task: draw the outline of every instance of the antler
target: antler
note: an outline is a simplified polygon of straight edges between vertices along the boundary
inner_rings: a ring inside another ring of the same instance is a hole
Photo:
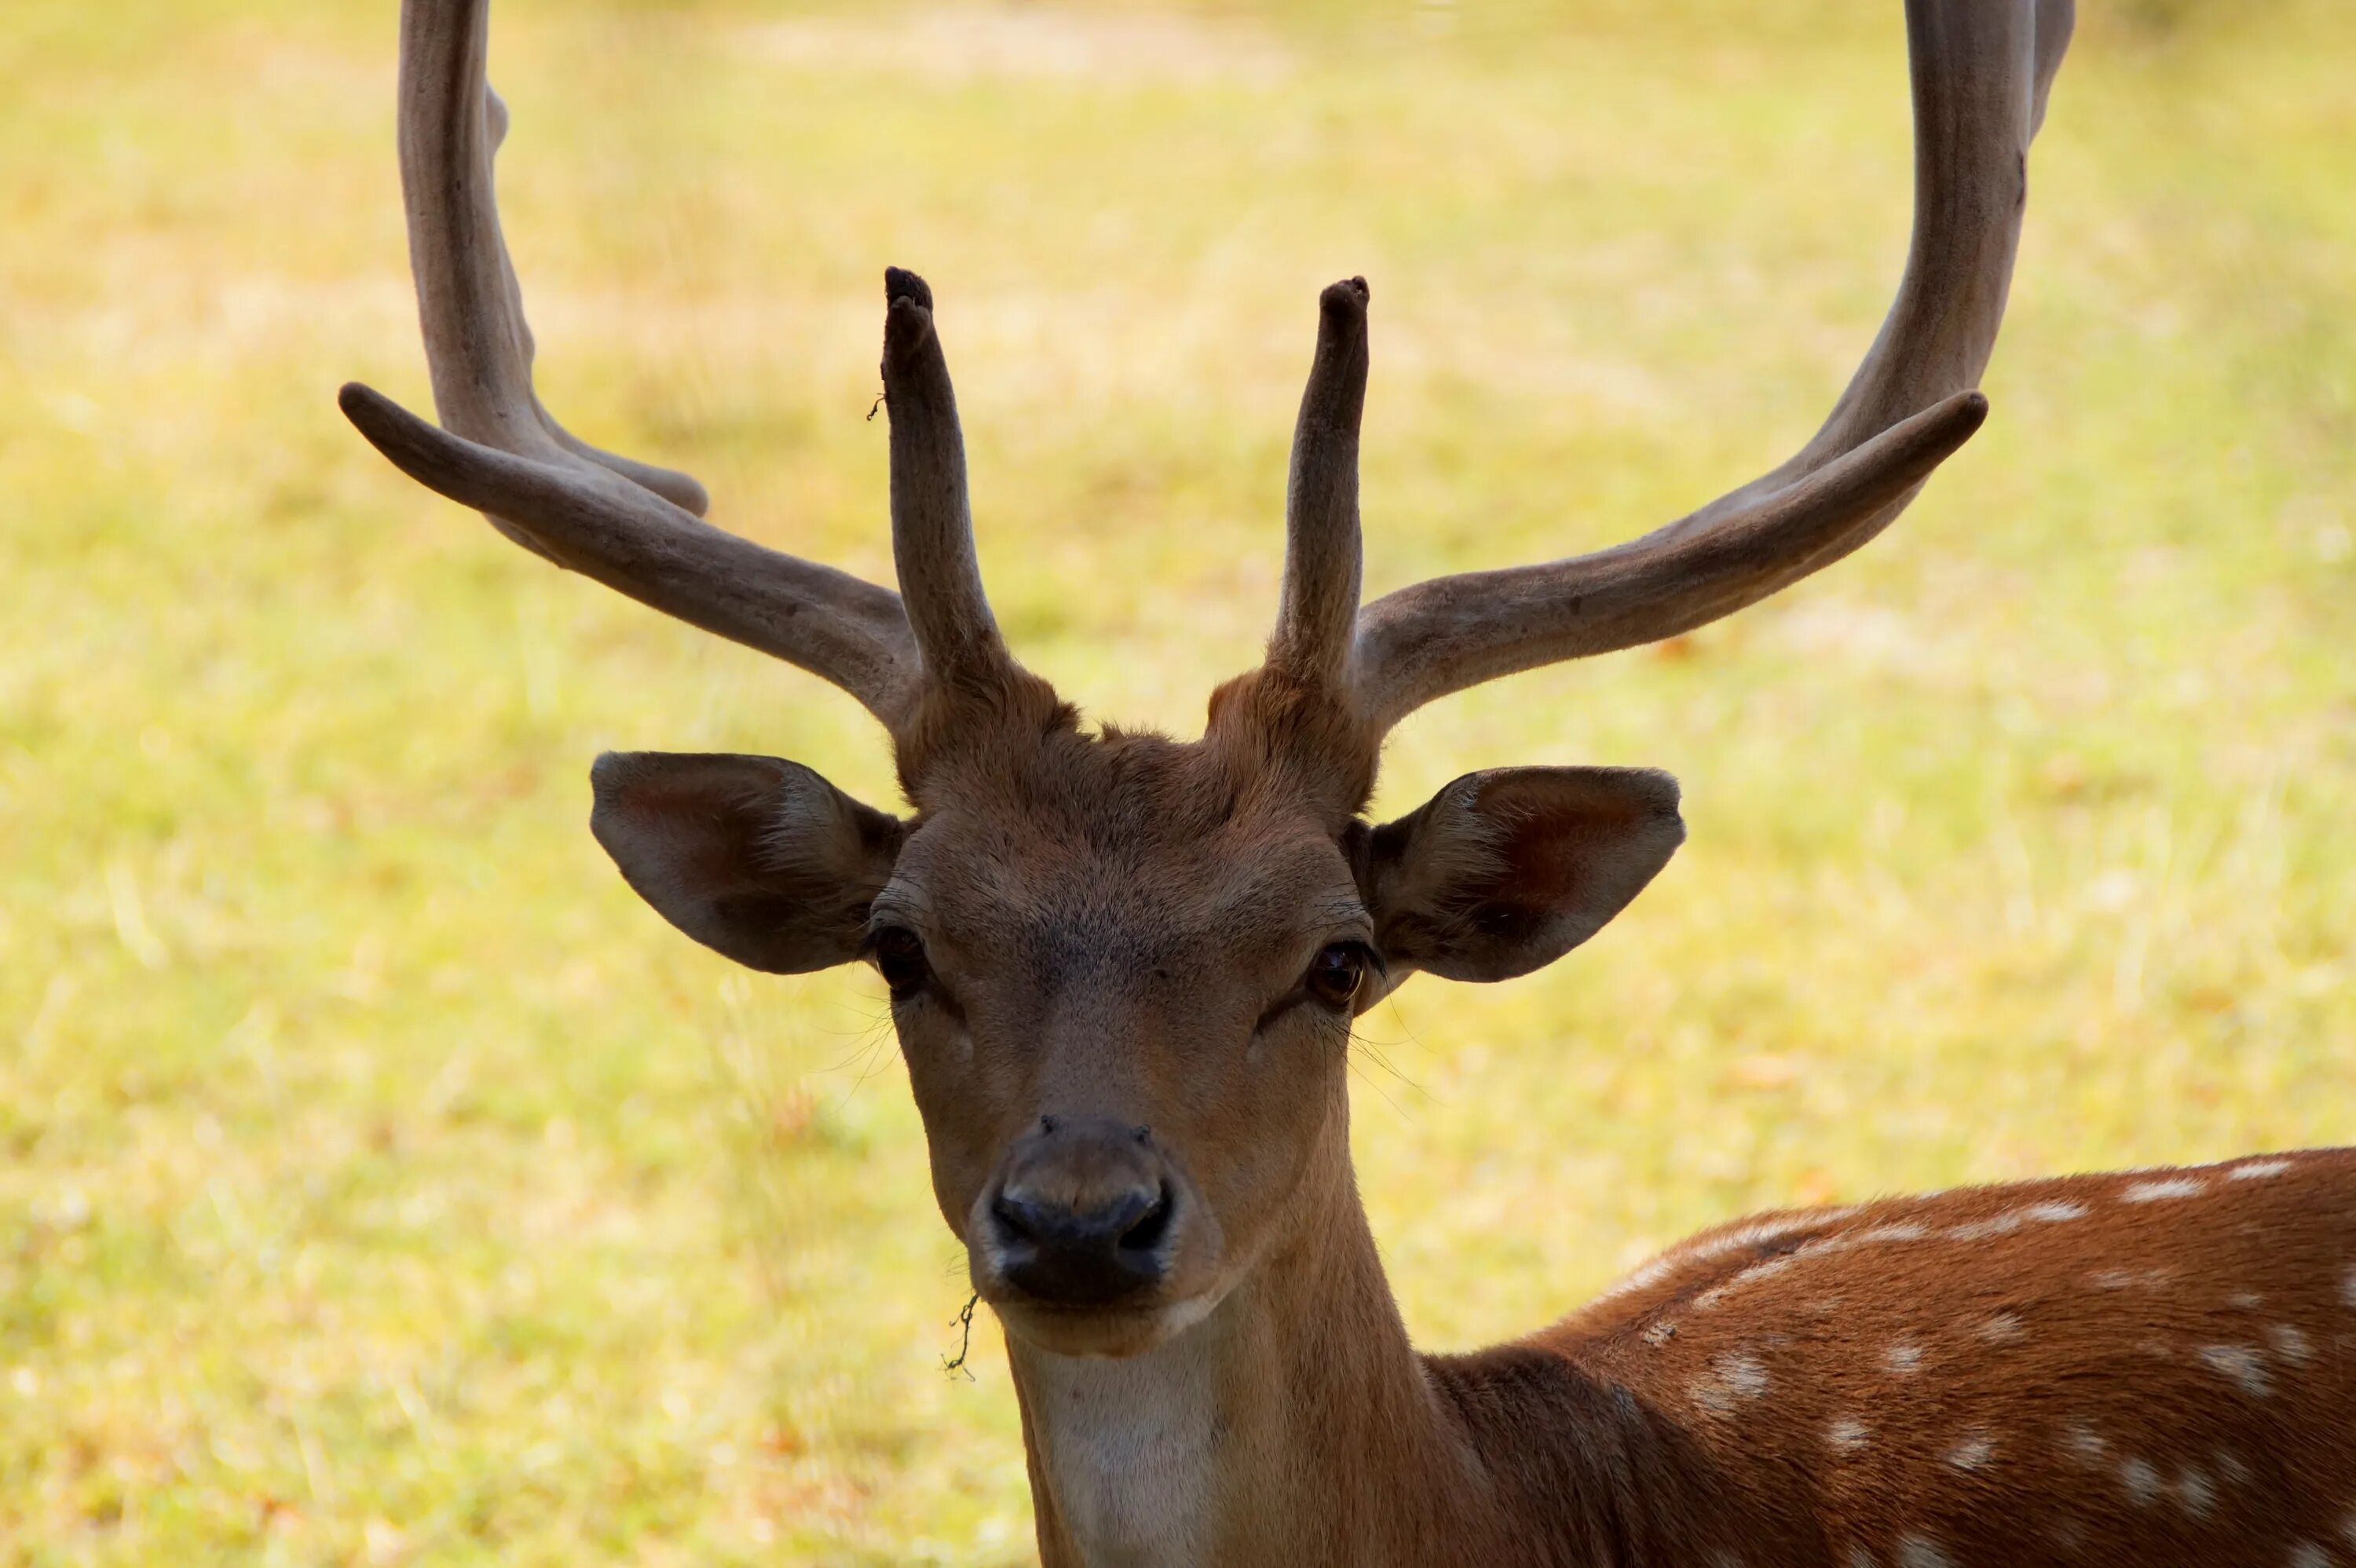
[[[1549,563],[1435,579],[1389,594],[1357,613],[1351,684],[1361,714],[1377,733],[1438,697],[1518,671],[1671,637],[1752,603],[1858,549],[1894,520],[1933,470],[1980,426],[1987,405],[1976,389],[2001,322],[2025,203],[2025,157],[2072,27],[2072,0],[1908,0],[1907,12],[1916,142],[1916,204],[1910,254],[1894,304],[1872,347],[1821,430],[1787,463],[1681,519],[1622,546]],[[1314,569],[1297,526],[1288,560],[1286,623],[1294,615],[1292,583],[1309,574],[1338,581],[1334,568]],[[1337,511],[1317,535],[1316,555],[1341,551],[1344,525]],[[1357,548],[1354,480],[1345,534],[1354,581]]]
[[[898,594],[832,569],[761,547],[701,521],[706,495],[691,477],[600,451],[569,435],[541,406],[530,383],[533,346],[496,209],[492,164],[508,116],[487,83],[487,0],[404,0],[402,22],[399,140],[412,258],[440,429],[357,382],[341,389],[341,408],[366,437],[408,475],[450,498],[476,507],[516,542],[669,614],[791,662],[848,690],[897,734],[911,721],[926,684],[977,658],[1005,660],[975,569],[954,400],[930,322],[930,292],[908,272],[888,274],[886,390],[892,404],[895,553],[902,580],[918,609],[915,629]]]
[[[1344,681],[1360,592],[1362,552],[1358,494],[1359,440],[1368,368],[1366,314],[1371,293],[1363,278],[1353,277],[1323,291],[1318,342],[1293,435],[1287,500],[1288,551],[1278,624],[1269,646],[1269,664],[1300,680],[1333,687]]]
[[[1001,683],[1012,666],[983,591],[973,539],[961,430],[952,387],[933,315],[931,290],[916,274],[894,267],[886,270],[887,315],[883,369],[891,428],[891,509],[896,571],[907,601],[908,617],[930,680],[939,686]]]

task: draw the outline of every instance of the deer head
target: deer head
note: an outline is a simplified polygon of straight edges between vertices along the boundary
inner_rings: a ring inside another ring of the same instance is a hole
[[[412,252],[440,427],[355,384],[341,394],[348,418],[393,463],[529,549],[686,621],[785,658],[856,696],[889,732],[908,809],[900,815],[853,801],[808,768],[774,757],[637,753],[598,759],[592,828],[632,887],[680,930],[744,965],[782,974],[865,961],[881,970],[923,1118],[941,1214],[968,1248],[973,1282],[1019,1339],[1044,1352],[1130,1355],[1162,1345],[1349,1201],[1346,1064],[1353,1019],[1419,969],[1461,981],[1503,981],[1552,963],[1599,930],[1658,873],[1684,837],[1674,781],[1644,770],[1528,766],[1467,773],[1398,822],[1364,820],[1386,731],[1436,698],[1523,669],[1664,639],[1728,614],[1841,559],[1881,532],[1987,412],[1976,389],[2004,306],[2023,204],[2023,158],[2068,27],[2067,6],[1929,0],[1910,6],[1919,183],[1911,254],[1888,322],[1820,432],[1780,468],[1634,541],[1587,556],[1430,581],[1361,605],[1357,452],[1369,360],[1367,284],[1356,278],[1327,287],[1292,447],[1283,589],[1264,664],[1215,691],[1200,740],[1089,728],[1007,649],[976,562],[960,429],[933,292],[912,272],[887,272],[883,357],[897,594],[712,528],[695,481],[589,448],[562,431],[532,393],[531,345],[493,203],[492,161],[506,113],[485,82],[486,0],[405,0],[399,129]]]

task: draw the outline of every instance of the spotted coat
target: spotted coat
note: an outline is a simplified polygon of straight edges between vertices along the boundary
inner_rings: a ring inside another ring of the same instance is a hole
[[[1924,1568],[2040,1564],[2293,1568],[2356,1564],[2356,1149],[2249,1158],[2205,1168],[2069,1178],[1755,1217],[1686,1241],[1564,1321],[1512,1347],[1433,1364],[1475,1427],[1573,1398],[1590,1434],[1588,1474],[1566,1478],[1606,1560]]]

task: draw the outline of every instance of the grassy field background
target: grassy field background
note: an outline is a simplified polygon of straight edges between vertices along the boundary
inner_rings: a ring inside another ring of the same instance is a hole
[[[624,888],[584,830],[587,762],[606,745],[781,752],[888,802],[880,738],[847,698],[552,571],[391,472],[335,414],[335,385],[358,375],[425,407],[391,151],[391,0],[14,0],[0,42],[0,1563],[1016,1563],[1031,1555],[1022,1453],[996,1327],[978,1324],[969,1381],[942,1374],[965,1294],[873,977],[753,978],[670,933]],[[2356,31],[2344,5],[2091,5],[2044,134],[1989,423],[1890,537],[1797,592],[1675,645],[1529,677],[1439,706],[1399,732],[1378,806],[1401,810],[1467,767],[1575,760],[1667,766],[1687,784],[1691,843],[1618,925],[1542,976],[1488,989],[1420,980],[1366,1022],[1356,1131],[1372,1216],[1419,1339],[1459,1348],[1537,1325],[1679,1233],[1754,1207],[2356,1137]],[[985,571],[1016,649],[1094,711],[1193,732],[1210,682],[1251,662],[1273,609],[1285,444],[1324,282],[1363,271],[1376,302],[1366,470],[1370,586],[1607,543],[1770,465],[1812,429],[1879,319],[1903,250],[1909,176],[1901,35],[1890,4],[918,8],[501,0],[493,71],[517,112],[502,189],[554,407],[585,435],[700,474],[731,527],[862,571],[885,572],[884,429],[868,412],[887,261],[931,277],[966,408]]]

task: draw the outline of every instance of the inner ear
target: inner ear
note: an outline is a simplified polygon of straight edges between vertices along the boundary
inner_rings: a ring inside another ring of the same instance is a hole
[[[1665,864],[1684,837],[1676,781],[1655,770],[1603,768],[1519,768],[1471,773],[1453,781],[1418,811],[1374,830],[1365,840],[1360,880],[1387,961],[1462,980],[1492,981],[1514,977],[1549,964],[1603,927]]]
[[[844,795],[815,771],[782,759],[749,755],[637,752],[603,754],[593,766],[592,832],[635,891],[673,924],[699,942],[750,967],[774,973],[801,973],[841,964],[859,956],[870,905],[889,879],[906,829],[904,822]]]

